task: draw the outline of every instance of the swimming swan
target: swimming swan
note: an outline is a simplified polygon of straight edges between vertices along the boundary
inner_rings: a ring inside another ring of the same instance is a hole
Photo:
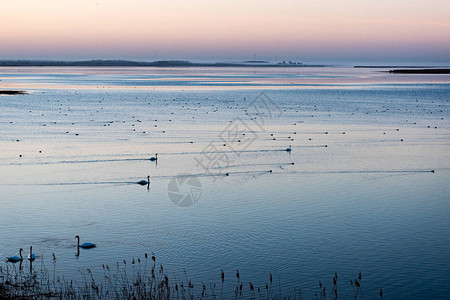
[[[158,155],[156,152],[155,156],[150,158],[149,160],[152,161],[157,161],[158,157]]]
[[[144,185],[148,185],[150,182],[150,176],[147,176],[147,180],[142,180],[138,182],[137,183],[137,184]]]
[[[28,256],[28,260],[35,260],[36,256],[35,255],[32,251],[32,246],[30,246],[30,252]]]
[[[7,260],[10,262],[16,262],[23,261],[22,253],[23,249],[21,248],[20,247],[19,252],[20,257],[15,256],[11,257],[7,257]]]
[[[77,236],[76,234],[75,239],[77,239],[77,247],[80,248],[80,247],[85,249],[89,248],[93,248],[96,247],[96,244],[90,243],[84,243],[80,245],[80,239],[78,235]]]

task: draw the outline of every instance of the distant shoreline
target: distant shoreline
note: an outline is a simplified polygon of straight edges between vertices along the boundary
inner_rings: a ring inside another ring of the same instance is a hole
[[[24,91],[12,90],[0,90],[0,95],[19,95],[26,94],[29,92]]]
[[[446,68],[436,69],[438,68],[435,68],[431,69],[404,69],[390,70],[389,73],[408,74],[450,74],[450,69]]]
[[[263,61],[250,61],[234,63],[217,62],[215,63],[197,63],[181,60],[168,60],[148,62],[141,62],[125,60],[99,60],[77,61],[54,61],[32,60],[0,60],[0,67],[259,67],[282,68],[288,67],[289,68],[314,67],[326,67],[326,65],[321,65],[317,64],[311,65],[306,65],[296,62],[290,62],[270,63]]]
[[[435,66],[414,66],[396,65],[357,65],[353,67],[356,68],[379,68],[383,69],[396,68],[396,69],[400,68],[405,69],[415,69],[422,68],[420,69],[429,68],[439,68]]]

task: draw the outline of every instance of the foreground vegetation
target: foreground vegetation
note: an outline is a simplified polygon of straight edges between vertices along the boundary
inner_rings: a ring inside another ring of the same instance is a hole
[[[222,270],[218,276],[219,283],[196,286],[190,280],[170,279],[162,265],[157,263],[154,255],[145,255],[143,260],[139,259],[118,263],[112,268],[107,265],[102,265],[103,277],[101,282],[97,282],[91,270],[87,269],[82,272],[82,282],[64,279],[56,276],[56,258],[53,253],[53,268],[49,270],[44,267],[43,261],[30,263],[30,270],[23,270],[22,263],[10,264],[0,268],[0,299],[109,299],[113,298],[118,299],[310,299],[311,296],[304,297],[301,289],[294,290],[288,294],[282,295],[280,289],[273,284],[272,273],[268,274],[267,282],[261,286],[257,286],[251,282],[245,282],[241,281],[239,270],[227,279],[234,282],[234,291],[224,292],[225,274]],[[356,278],[349,280],[351,292],[341,295],[338,291],[338,276],[336,272],[332,278],[331,290],[319,281],[317,291],[311,299],[365,299],[361,285],[362,277],[360,272]],[[380,299],[383,299],[383,292],[380,288],[378,292]]]

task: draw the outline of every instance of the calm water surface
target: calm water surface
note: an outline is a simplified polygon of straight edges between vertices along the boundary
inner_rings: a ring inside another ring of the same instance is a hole
[[[381,72],[340,68],[300,69],[163,69],[1,68],[0,88],[21,87],[30,91],[28,95],[0,96],[0,257],[16,255],[19,247],[26,249],[31,245],[45,266],[52,267],[51,253],[57,256],[56,272],[66,278],[80,278],[80,271],[89,268],[101,277],[103,264],[112,265],[153,252],[159,262],[177,278],[186,276],[196,283],[220,283],[220,269],[225,271],[227,287],[231,293],[235,283],[234,272],[239,268],[242,280],[263,287],[270,271],[282,292],[288,293],[300,287],[307,298],[314,297],[319,279],[331,288],[331,276],[339,274],[341,295],[352,295],[348,282],[362,271],[364,296],[375,299],[381,286],[386,296],[398,299],[447,298],[450,293],[450,184],[450,76],[395,76]],[[201,193],[183,184],[179,191],[182,196],[194,192],[195,204],[184,208],[174,204],[168,195],[169,181],[185,172],[200,180]],[[97,243],[97,248],[77,254],[74,237],[77,233],[85,241]],[[151,175],[150,189],[134,183]],[[157,163],[147,159],[157,153]],[[291,144],[292,152],[284,151]]]

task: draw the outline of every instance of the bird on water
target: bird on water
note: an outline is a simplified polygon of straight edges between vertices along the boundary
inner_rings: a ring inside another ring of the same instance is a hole
[[[86,249],[88,248],[92,248],[96,247],[96,244],[90,243],[86,243],[80,244],[80,238],[77,234],[75,237],[76,240],[77,238],[77,246],[78,248],[82,248]]]
[[[10,262],[16,262],[23,261],[22,253],[23,249],[21,247],[19,250],[19,255],[20,257],[17,256],[7,257],[7,260]]]
[[[31,260],[35,260],[36,256],[35,255],[32,251],[32,246],[30,246],[30,253],[28,255],[28,260],[33,261]]]
[[[150,182],[150,176],[147,176],[147,180],[142,180],[138,182],[137,183],[141,185],[148,185]]]

